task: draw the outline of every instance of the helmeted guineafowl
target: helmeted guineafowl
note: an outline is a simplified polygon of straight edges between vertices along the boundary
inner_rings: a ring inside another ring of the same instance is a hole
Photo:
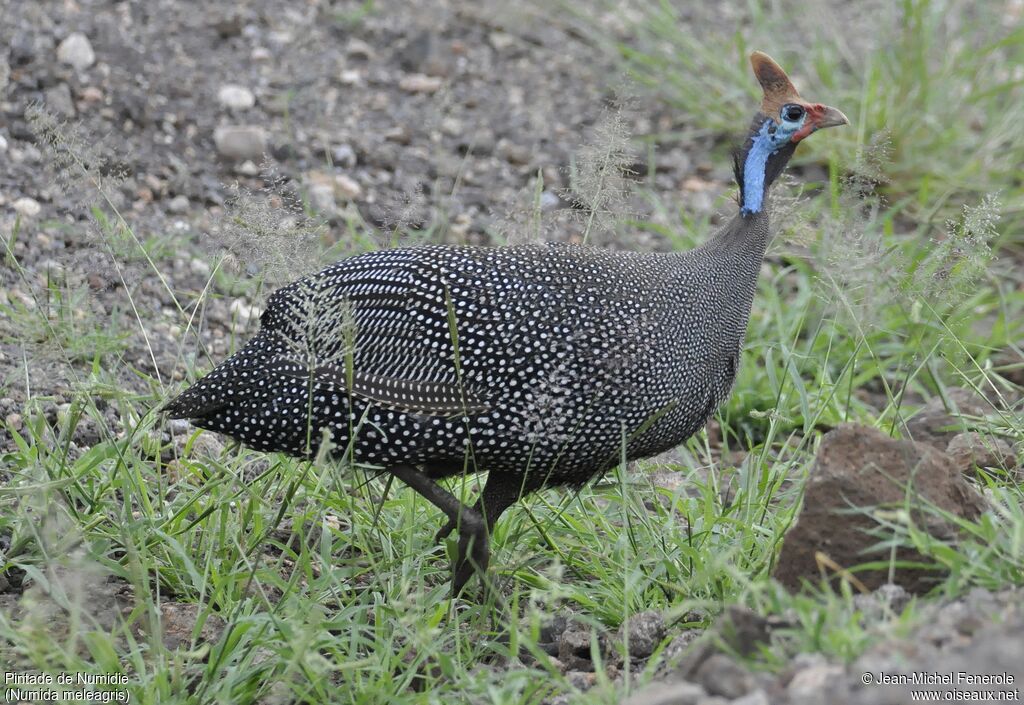
[[[726,398],[733,383],[761,263],[769,237],[766,194],[801,140],[816,130],[849,122],[839,110],[802,100],[782,69],[769,56],[756,51],[750,58],[765,97],[734,163],[741,201],[738,214],[705,244],[689,252],[668,254],[610,252],[573,246],[533,245],[502,248],[435,246],[377,251],[349,258],[272,294],[257,334],[246,346],[164,407],[169,416],[190,418],[200,427],[228,435],[256,449],[308,457],[329,437],[334,453],[379,467],[404,481],[448,515],[439,538],[459,528],[459,555],[452,571],[456,594],[475,570],[485,571],[489,558],[488,535],[501,513],[522,496],[546,485],[581,485],[626,458],[644,458],[676,446],[698,431]],[[489,472],[482,494],[472,508],[464,506],[436,480],[477,470]]]

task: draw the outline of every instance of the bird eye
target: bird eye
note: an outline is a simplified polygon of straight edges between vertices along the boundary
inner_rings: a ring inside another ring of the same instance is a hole
[[[800,119],[804,114],[804,108],[797,104],[787,104],[782,107],[781,114],[784,120],[790,122],[794,122]]]

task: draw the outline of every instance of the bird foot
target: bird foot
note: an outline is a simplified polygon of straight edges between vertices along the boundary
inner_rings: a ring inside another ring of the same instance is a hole
[[[439,544],[449,536],[456,528],[457,524],[454,519],[449,519],[443,527],[438,532],[435,537],[435,543]]]
[[[459,529],[460,537],[457,558],[453,565],[453,594],[458,596],[473,573],[479,572],[484,576],[489,560],[489,529],[482,512],[475,508],[467,507],[461,503],[450,493],[438,485],[435,481],[413,466],[401,464],[388,468],[392,474],[400,479],[441,510],[448,516],[448,521],[437,535],[438,542],[449,535],[455,528]]]
[[[488,532],[484,521],[478,514],[471,518],[468,512],[463,514],[461,518],[462,522],[458,547],[458,555],[453,565],[452,593],[454,597],[460,595],[469,579],[477,572],[486,583],[486,573],[490,557]]]

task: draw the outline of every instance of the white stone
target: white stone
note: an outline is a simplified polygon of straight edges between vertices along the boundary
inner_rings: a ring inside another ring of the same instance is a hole
[[[95,61],[95,53],[87,37],[82,32],[74,32],[67,37],[57,46],[57,57],[63,63],[67,64],[80,71],[90,67]]]
[[[232,84],[225,84],[218,90],[218,100],[224,107],[230,110],[245,110],[251,108],[255,105],[255,97],[252,91],[243,86]]]
[[[8,144],[6,138],[4,138],[1,134],[0,136],[0,152],[3,152],[7,150]]]
[[[38,215],[41,211],[41,205],[34,199],[27,197],[22,197],[13,202],[13,207],[16,212],[25,217],[30,218]]]
[[[361,73],[356,69],[344,69],[339,74],[339,81],[344,85],[358,85],[361,81]]]
[[[399,87],[406,91],[414,93],[433,93],[440,89],[443,82],[441,78],[418,73],[405,75],[399,82]]]
[[[246,160],[243,162],[235,166],[234,170],[236,174],[247,176],[258,176],[260,172],[259,166],[251,160]]]

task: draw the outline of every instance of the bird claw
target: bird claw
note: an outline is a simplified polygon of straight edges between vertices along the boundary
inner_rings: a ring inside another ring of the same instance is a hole
[[[456,527],[456,522],[450,518],[445,525],[440,529],[435,538],[435,543],[439,544],[449,536]]]
[[[489,550],[486,530],[483,526],[471,528],[465,526],[460,536],[458,556],[453,567],[452,591],[454,596],[460,595],[469,579],[477,572],[486,580],[486,572],[489,562]]]

